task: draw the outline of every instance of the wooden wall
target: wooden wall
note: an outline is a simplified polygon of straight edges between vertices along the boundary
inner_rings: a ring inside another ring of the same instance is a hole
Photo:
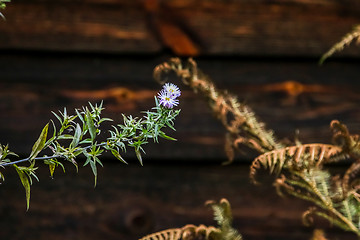
[[[90,102],[95,103],[104,100],[106,110],[103,114],[120,122],[122,113],[138,116],[140,112],[153,106],[153,97],[160,87],[152,78],[152,68],[173,56],[194,57],[201,69],[214,80],[217,86],[228,89],[252,107],[280,138],[293,138],[298,128],[302,142],[330,142],[329,122],[335,118],[345,122],[354,134],[360,130],[360,98],[359,65],[360,47],[352,45],[319,66],[316,62],[327,49],[360,22],[360,4],[355,0],[340,1],[332,0],[306,1],[302,0],[268,1],[201,0],[141,1],[108,0],[104,1],[82,0],[73,1],[61,0],[19,0],[11,2],[3,12],[7,20],[0,22],[0,142],[25,157],[43,127],[52,116],[51,112],[67,107],[69,111]],[[176,122],[176,132],[168,132],[179,141],[146,145],[145,166],[140,168],[132,152],[125,155],[131,165],[125,166],[111,158],[105,158],[105,166],[99,174],[98,187],[94,189],[90,169],[81,169],[77,175],[70,165],[66,174],[57,171],[53,180],[49,179],[47,169],[39,169],[40,183],[34,183],[30,210],[25,213],[25,196],[20,182],[11,170],[5,170],[6,180],[0,187],[0,239],[134,239],[151,232],[192,223],[213,224],[211,212],[202,205],[206,200],[227,197],[233,205],[236,226],[243,234],[245,240],[258,239],[310,239],[312,228],[303,227],[300,218],[308,204],[292,199],[282,199],[276,195],[270,183],[259,187],[252,186],[248,180],[248,168],[253,154],[237,155],[235,164],[225,167],[220,164],[226,159],[223,149],[224,129],[214,118],[203,99],[178,82],[173,83],[178,83],[183,92],[180,102],[181,113]],[[336,230],[325,224],[332,239],[356,239],[351,235]]]

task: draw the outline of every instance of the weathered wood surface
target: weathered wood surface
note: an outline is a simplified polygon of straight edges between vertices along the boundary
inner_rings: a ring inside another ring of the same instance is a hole
[[[248,165],[237,165],[225,166],[206,164],[202,165],[192,164],[188,166],[172,164],[138,166],[106,163],[104,168],[99,170],[98,186],[93,189],[93,177],[90,169],[81,169],[77,175],[73,166],[67,166],[67,173],[63,174],[60,168],[56,170],[55,179],[51,180],[47,169],[41,167],[39,174],[41,181],[33,185],[30,209],[26,213],[25,195],[17,175],[12,171],[6,171],[7,178],[0,188],[0,223],[1,227],[0,238],[12,240],[24,239],[31,240],[60,239],[73,240],[86,239],[90,240],[94,239],[113,240],[111,239],[133,240],[152,232],[169,228],[180,227],[191,223],[197,225],[201,224],[210,225],[216,224],[213,219],[212,211],[203,205],[206,200],[219,200],[226,197],[230,202],[233,210],[234,220],[234,225],[243,235],[245,240],[259,240],[263,239],[272,240],[301,240],[310,239],[313,228],[303,226],[301,220],[301,214],[308,206],[305,202],[290,198],[284,199],[277,196],[269,181],[260,186],[255,186],[249,183],[248,174]],[[355,236],[335,229],[327,224],[320,224],[325,230],[329,239],[339,239],[356,240]]]
[[[152,0],[139,0],[133,1],[117,0],[97,2],[92,0],[80,1],[12,1],[4,12],[8,21],[0,21],[0,49],[44,50],[89,52],[126,53],[160,53],[167,49],[178,55],[194,55],[297,56],[319,56],[360,22],[360,6],[357,0],[342,1],[336,0],[302,1],[298,0],[280,1],[261,1],[175,0],[170,1]],[[351,47],[343,52],[342,56],[359,56],[360,52],[359,48]]]
[[[30,53],[21,55],[4,54],[0,56],[0,70],[1,74],[0,91],[0,142],[4,144],[9,143],[12,150],[22,155],[27,155],[42,128],[53,116],[50,111],[62,110],[65,106],[70,112],[75,108],[79,108],[89,102],[96,103],[104,100],[105,111],[104,115],[121,122],[121,113],[141,116],[140,111],[147,110],[154,105],[153,97],[161,87],[152,78],[152,68],[166,59],[160,58],[140,58],[117,57],[102,55],[65,55],[44,54],[35,56]],[[345,122],[353,133],[358,133],[360,129],[360,108],[359,75],[357,62],[329,62],[320,67],[313,61],[286,62],[282,61],[255,61],[228,59],[199,59],[199,67],[212,78],[220,88],[229,90],[251,106],[264,122],[277,133],[280,139],[285,138],[293,139],[296,129],[300,129],[300,140],[305,143],[318,142],[330,143],[329,123],[333,118]],[[167,131],[179,141],[175,142],[163,141],[159,144],[150,144],[144,147],[147,152],[146,159],[164,159],[174,158],[183,160],[192,159],[212,159],[218,161],[226,160],[223,150],[224,136],[224,128],[212,115],[205,100],[174,79],[170,79],[179,85],[183,92],[180,102],[181,113],[175,124],[177,132]],[[129,153],[128,157],[134,156]],[[244,157],[239,155],[239,159]]]
[[[23,156],[27,155],[44,125],[53,117],[51,112],[67,107],[68,111],[86,105],[88,101],[95,103],[103,100],[106,108],[104,115],[121,122],[121,113],[140,116],[139,112],[153,107],[153,97],[160,87],[152,78],[152,70],[158,64],[168,59],[167,53],[183,55],[197,55],[199,66],[220,88],[229,90],[251,106],[260,117],[279,137],[293,139],[296,129],[300,130],[300,140],[305,143],[316,142],[330,143],[329,122],[335,118],[346,123],[352,132],[360,133],[360,99],[359,64],[360,48],[351,46],[336,56],[344,56],[354,61],[338,61],[334,58],[321,67],[315,62],[329,47],[360,22],[360,3],[355,0],[344,1],[334,0],[302,1],[298,0],[276,1],[173,0],[169,1],[146,0],[142,1],[108,0],[102,2],[91,0],[74,1],[62,0],[18,0],[9,3],[4,13],[8,21],[0,21],[0,143],[10,145],[10,149]],[[93,177],[90,169],[80,168],[79,174],[69,165],[65,174],[57,169],[54,180],[49,180],[47,169],[39,168],[41,183],[35,183],[32,189],[31,208],[26,212],[24,191],[18,178],[12,170],[5,170],[6,181],[0,188],[0,239],[77,239],[136,239],[148,233],[168,228],[181,227],[188,223],[214,225],[211,211],[202,206],[206,200],[227,197],[233,206],[236,226],[247,240],[310,239],[312,229],[303,226],[299,216],[308,207],[304,202],[291,199],[280,199],[272,188],[270,182],[258,187],[251,186],[248,179],[248,164],[254,153],[238,154],[236,161],[247,164],[222,167],[219,163],[226,160],[223,149],[224,129],[212,115],[205,100],[175,80],[170,79],[179,85],[183,93],[180,102],[181,114],[176,121],[176,132],[168,132],[177,142],[163,141],[145,146],[144,167],[140,167],[130,151],[123,156],[131,163],[128,167],[111,158],[104,157],[105,168],[99,170],[98,187],[93,189]],[[353,235],[333,229],[325,224],[330,239],[356,239]]]

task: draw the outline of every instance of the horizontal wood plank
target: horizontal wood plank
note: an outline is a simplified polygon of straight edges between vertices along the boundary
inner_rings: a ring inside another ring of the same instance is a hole
[[[181,227],[187,224],[196,224],[215,225],[211,209],[204,206],[204,202],[208,200],[218,201],[222,198],[227,198],[230,202],[233,210],[234,222],[234,227],[238,229],[246,240],[257,240],[261,239],[276,240],[299,240],[310,239],[313,227],[303,227],[301,220],[302,213],[310,206],[305,202],[290,198],[281,198],[275,194],[275,190],[270,183],[265,182],[260,186],[250,185],[248,178],[248,166],[240,165],[223,166],[217,165],[202,165],[192,164],[187,166],[170,164],[138,166],[106,163],[104,168],[99,169],[98,187],[93,188],[93,177],[90,169],[81,168],[78,174],[72,166],[66,166],[67,171],[65,175],[60,168],[55,171],[55,179],[51,180],[47,169],[43,168],[39,169],[38,173],[41,180],[32,186],[32,192],[30,208],[26,213],[25,194],[16,173],[10,170],[6,171],[6,180],[0,187],[0,209],[1,239],[26,239],[30,240],[61,239],[101,239],[108,240],[113,239],[132,240],[137,239],[147,234],[169,228]],[[320,224],[331,239],[342,239],[355,240],[356,236],[333,228],[327,224]]]
[[[27,155],[44,125],[51,119],[55,119],[51,112],[61,110],[66,107],[70,113],[75,108],[80,108],[89,102],[98,103],[103,100],[105,108],[104,116],[114,118],[117,124],[122,122],[121,113],[141,116],[140,112],[151,108],[154,104],[153,97],[161,87],[151,78],[153,67],[165,60],[161,58],[122,58],[103,55],[53,55],[43,54],[35,57],[31,54],[17,55],[8,54],[0,56],[0,70],[2,80],[0,84],[0,143],[5,144],[9,143],[12,150],[22,155]],[[236,61],[232,59],[213,60],[199,59],[199,67],[212,78],[219,88],[228,89],[251,106],[268,127],[274,129],[279,138],[293,140],[296,129],[300,131],[300,140],[305,143],[316,142],[330,143],[331,133],[329,129],[330,120],[337,119],[347,124],[351,132],[356,133],[360,131],[359,99],[358,62],[330,62],[320,67],[314,62],[282,62]],[[225,155],[223,150],[224,136],[224,128],[213,116],[204,99],[171,77],[169,80],[179,85],[183,92],[180,102],[181,113],[175,123],[176,132],[168,131],[168,135],[178,138],[177,142],[162,141],[158,144],[151,143],[145,147],[147,154],[145,159],[170,159],[212,159],[216,161],[225,161]],[[238,159],[254,158],[252,154],[239,155]],[[130,150],[127,157],[134,157]]]
[[[107,1],[99,3],[90,1],[79,1],[16,1],[9,3],[4,13],[8,21],[0,21],[0,49],[52,50],[57,51],[98,52],[127,54],[132,53],[142,53],[149,54],[160,53],[167,49],[178,55],[194,55],[291,56],[319,56],[323,53],[356,25],[360,23],[360,7],[356,0],[343,2],[339,1],[300,1],[296,0],[286,1],[227,1],[206,0],[198,1],[191,0],[183,1],[178,0],[168,1],[153,0],[139,1]],[[360,54],[359,48],[352,46],[341,53],[341,56],[356,57]]]

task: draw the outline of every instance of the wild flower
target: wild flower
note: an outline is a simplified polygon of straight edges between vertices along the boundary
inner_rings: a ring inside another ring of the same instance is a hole
[[[181,95],[181,91],[180,90],[175,84],[169,83],[165,83],[163,87],[164,90],[169,93],[173,96],[175,97],[179,97]]]
[[[175,84],[167,83],[166,83],[163,88],[158,94],[159,101],[160,105],[161,105],[166,108],[171,109],[179,104],[179,100],[176,98],[179,97],[181,95],[181,91],[179,89]]]

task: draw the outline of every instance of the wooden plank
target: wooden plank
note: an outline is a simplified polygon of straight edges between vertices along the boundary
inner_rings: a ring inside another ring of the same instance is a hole
[[[254,186],[249,183],[248,176],[248,166],[240,165],[223,166],[217,165],[177,165],[170,164],[137,166],[132,164],[128,166],[118,163],[105,163],[104,169],[99,169],[98,187],[93,188],[93,177],[90,169],[81,168],[78,174],[72,166],[66,166],[67,174],[62,173],[61,169],[57,169],[53,180],[48,179],[49,174],[47,169],[41,167],[38,172],[41,181],[33,184],[30,210],[26,212],[24,191],[14,171],[6,171],[6,181],[0,186],[0,210],[1,216],[0,223],[2,227],[0,234],[1,239],[26,239],[30,240],[61,239],[114,239],[133,240],[152,232],[175,227],[181,227],[187,224],[197,224],[214,225],[212,211],[203,205],[206,200],[219,200],[225,197],[230,201],[233,210],[234,220],[234,225],[243,235],[244,239],[249,240],[267,239],[272,240],[283,240],[288,239],[299,240],[310,239],[313,227],[304,227],[301,222],[301,215],[308,207],[307,203],[292,198],[284,199],[275,194],[275,190],[269,182],[259,186]],[[324,227],[329,238],[355,240],[357,236],[337,230],[326,224],[319,224]]]
[[[35,56],[30,53],[21,55],[4,54],[0,56],[0,70],[1,74],[0,91],[0,142],[4,144],[9,143],[12,150],[22,155],[27,155],[44,125],[53,117],[51,111],[61,110],[66,106],[69,112],[90,102],[95,103],[104,100],[106,110],[103,115],[121,122],[121,113],[141,116],[140,111],[151,108],[154,104],[153,99],[160,87],[151,77],[153,67],[162,62],[164,58],[140,58],[118,57],[103,55],[84,55],[44,54]],[[212,78],[220,88],[227,89],[238,95],[240,100],[248,103],[268,126],[275,130],[280,139],[286,138],[293,139],[296,129],[300,129],[300,140],[305,143],[316,142],[330,143],[331,133],[329,129],[330,120],[337,118],[348,125],[351,132],[356,133],[360,130],[359,88],[358,75],[358,62],[329,62],[320,68],[315,62],[299,61],[279,61],[275,62],[226,59],[199,59],[199,67]],[[223,150],[224,136],[224,129],[211,113],[205,100],[174,79],[172,81],[180,86],[183,92],[180,102],[181,114],[175,122],[177,132],[167,131],[179,141],[175,142],[162,141],[158,144],[150,144],[144,148],[147,153],[145,161],[176,159],[186,161],[190,159],[224,161],[226,157]],[[250,152],[249,156],[237,155],[239,161],[244,161],[244,157],[252,159],[254,157]],[[135,157],[129,152],[125,157],[130,158]]]
[[[100,3],[90,0],[85,1],[34,1],[30,3],[26,1],[17,1],[10,3],[4,13],[8,20],[0,22],[0,49],[14,49],[97,52],[118,53],[155,53],[164,52],[167,48],[177,55],[278,56],[319,56],[335,43],[355,25],[360,23],[360,6],[356,0],[343,2],[334,0],[305,1],[294,0],[284,1],[228,1],[206,0],[198,1],[192,0],[182,1],[178,0],[166,1],[155,0],[139,1],[108,1]],[[353,46],[341,53],[341,56],[356,57],[360,55],[360,49]]]
[[[96,4],[87,4],[68,2],[35,2],[33,3],[25,2],[14,3],[8,4],[6,11],[6,22],[0,23],[0,49],[17,49],[71,51],[78,51],[136,53],[151,53],[159,51],[160,46],[151,34],[147,30],[145,17],[141,9],[131,6],[112,6]]]

